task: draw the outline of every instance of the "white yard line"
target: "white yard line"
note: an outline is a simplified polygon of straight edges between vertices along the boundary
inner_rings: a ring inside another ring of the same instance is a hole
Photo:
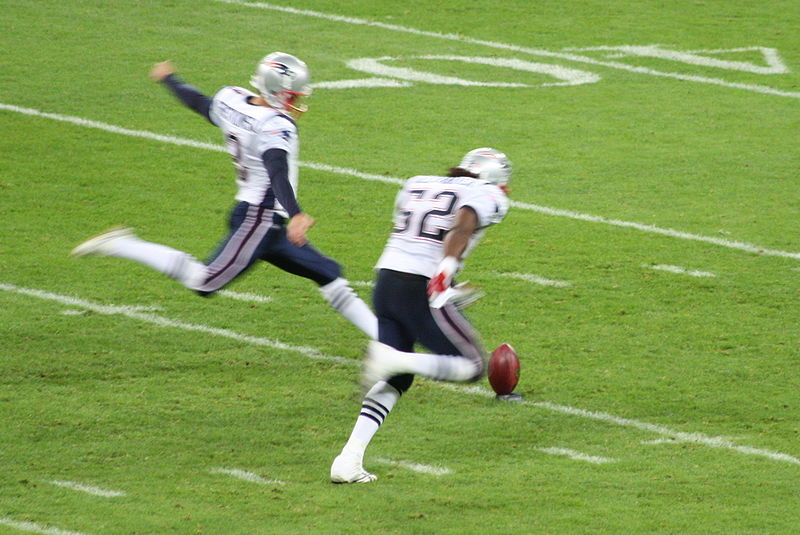
[[[295,346],[272,340],[237,333],[229,330],[178,321],[151,314],[132,312],[129,308],[110,305],[103,305],[77,298],[0,282],[0,291],[8,292],[56,302],[69,306],[77,306],[103,314],[118,315],[164,327],[174,328],[220,336],[242,342],[296,352],[309,358],[327,360],[355,366],[361,366],[361,360],[326,355],[314,348],[303,346]],[[546,402],[535,402],[522,400],[519,404],[577,417],[635,429],[677,439],[683,441],[715,448],[726,449],[749,455],[764,457],[772,460],[800,465],[800,459],[791,455],[770,450],[735,444],[726,438],[710,436],[700,433],[689,433],[676,431],[660,425],[617,416],[599,411],[592,411]],[[437,386],[461,393],[491,398],[496,397],[494,393],[480,386],[465,386],[441,382],[434,382]]]
[[[545,286],[554,287],[567,287],[572,286],[570,282],[549,279],[532,274],[525,273],[503,272],[493,272],[494,275],[506,278],[511,278]]]
[[[71,481],[53,480],[48,482],[56,486],[62,487],[96,496],[108,498],[127,496],[125,492],[105,489],[95,486]]]
[[[617,416],[599,411],[593,411],[547,402],[538,402],[522,400],[517,404],[539,408],[558,413],[602,422],[628,428],[632,428],[685,442],[716,448],[732,450],[740,453],[768,458],[777,461],[800,465],[800,458],[787,454],[764,449],[738,445],[723,437],[710,436],[700,433],[689,433],[676,431],[660,425]],[[443,388],[464,393],[490,398],[495,398],[495,393],[481,386],[466,386],[449,383],[435,383]]]
[[[330,21],[362,26],[452,41],[544,57],[561,59],[647,75],[715,85],[771,95],[800,99],[800,92],[781,90],[767,86],[730,82],[722,79],[663,71],[616,62],[600,60],[587,56],[564,52],[556,52],[467,37],[462,35],[450,34],[423,30],[366,19],[345,16],[260,2],[246,2],[239,0],[215,0],[222,3],[281,12],[296,15],[322,19]]]
[[[700,278],[705,277],[711,278],[716,277],[715,273],[693,270],[691,270],[677,266],[671,265],[654,265],[642,264],[643,267],[659,271],[663,271],[678,274],[682,274]]]
[[[241,301],[263,303],[270,303],[274,301],[273,297],[266,296],[262,296],[257,294],[236,292],[228,290],[219,290],[217,294],[237,300]]]
[[[31,522],[23,521],[17,521],[4,517],[0,517],[0,524],[24,532],[37,533],[45,535],[86,535],[85,533],[60,529],[60,528],[45,526]]]
[[[223,474],[242,480],[263,485],[273,486],[274,485],[284,485],[287,484],[283,481],[275,479],[267,479],[254,473],[240,469],[228,468],[213,468],[208,471],[213,474]]]
[[[548,454],[568,457],[572,459],[587,462],[594,464],[602,464],[616,462],[615,459],[589,455],[571,449],[555,447],[551,447],[543,448],[537,447],[536,450]]]
[[[8,284],[0,283],[0,290],[35,297],[46,300],[58,302],[65,305],[86,309],[103,315],[119,315],[159,326],[195,332],[199,332],[232,339],[240,342],[300,353],[310,358],[346,364],[358,363],[359,361],[339,356],[326,355],[313,348],[306,346],[297,346],[284,343],[278,340],[240,334],[230,330],[173,320],[156,314],[137,312],[126,306],[104,305],[82,299],[34,289],[30,289]]]
[[[586,214],[515,201],[509,201],[512,207],[533,211],[548,215],[568,218],[578,220],[615,226],[682,239],[702,242],[761,255],[792,258],[800,260],[800,253],[769,249],[758,245],[719,238],[692,234],[677,230],[639,223]]]
[[[419,463],[406,461],[396,461],[385,458],[376,458],[372,461],[381,464],[400,467],[416,472],[438,476],[448,475],[454,473],[450,469],[443,467],[427,465]]]
[[[800,252],[790,252],[766,248],[759,245],[688,233],[672,229],[592,215],[511,200],[510,205],[515,208],[560,217],[627,228],[682,239],[697,241],[766,256],[786,257],[800,260]],[[166,136],[147,131],[132,130],[101,122],[88,120],[82,118],[44,112],[39,110],[0,103],[0,110],[10,111],[27,115],[45,118],[110,132],[184,146],[220,152],[227,152],[223,146],[170,136]],[[300,166],[320,171],[355,177],[365,180],[400,185],[404,183],[403,179],[362,172],[352,169],[310,162],[300,162]]]

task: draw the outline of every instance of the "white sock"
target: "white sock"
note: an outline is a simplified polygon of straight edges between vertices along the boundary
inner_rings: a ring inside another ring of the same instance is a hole
[[[361,330],[372,339],[378,339],[378,330],[377,319],[366,303],[358,297],[349,285],[347,280],[341,277],[328,284],[320,287],[320,290],[326,300],[335,310]]]
[[[170,247],[142,240],[138,238],[133,237],[118,241],[116,248],[110,255],[135,261],[147,266],[178,281],[189,289],[195,289],[204,281],[206,274],[206,266],[198,261],[188,254]]]
[[[394,350],[392,358],[395,364],[394,370],[398,373],[408,373],[442,381],[463,382],[474,379],[480,372],[479,367],[467,357],[456,355],[442,355],[422,353],[409,353]]]
[[[362,459],[366,448],[401,395],[399,391],[384,381],[379,381],[366,394],[362,403],[361,412],[357,419],[348,441],[342,450]]]

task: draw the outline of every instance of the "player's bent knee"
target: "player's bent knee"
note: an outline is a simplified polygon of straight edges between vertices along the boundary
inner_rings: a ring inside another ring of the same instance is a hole
[[[392,377],[386,382],[400,392],[401,395],[410,388],[412,384],[414,379],[414,375],[410,374],[403,374]]]

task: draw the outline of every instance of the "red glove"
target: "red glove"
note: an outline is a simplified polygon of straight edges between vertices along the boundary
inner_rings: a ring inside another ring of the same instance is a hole
[[[460,265],[459,260],[451,256],[447,256],[440,263],[435,274],[430,280],[427,288],[427,292],[429,297],[429,302],[433,302],[440,294],[452,286],[454,276],[459,271]]]

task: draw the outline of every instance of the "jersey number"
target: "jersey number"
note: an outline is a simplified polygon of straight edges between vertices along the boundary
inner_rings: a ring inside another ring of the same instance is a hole
[[[228,132],[225,137],[225,138],[229,154],[231,155],[237,174],[237,180],[243,181],[243,182],[247,180],[247,169],[242,163],[242,155],[241,144],[237,136]]]
[[[456,192],[446,189],[435,194],[432,198],[436,203],[437,207],[422,213],[418,214],[412,210],[399,210],[396,219],[398,225],[393,229],[394,233],[412,232],[415,236],[441,242],[449,229],[436,224],[436,218],[444,218],[452,214],[458,200]],[[425,200],[426,190],[411,190],[409,193],[411,197],[410,202]],[[418,223],[413,222],[415,214],[420,215]],[[434,218],[431,222],[428,218]]]

